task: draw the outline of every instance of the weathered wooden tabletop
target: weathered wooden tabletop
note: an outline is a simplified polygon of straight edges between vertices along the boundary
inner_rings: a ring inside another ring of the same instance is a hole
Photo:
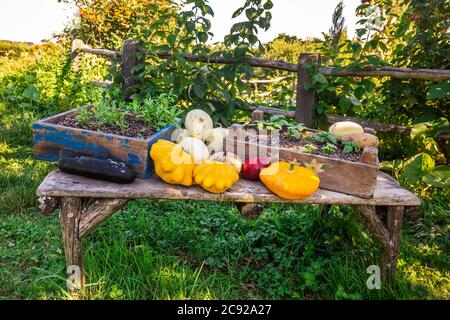
[[[137,179],[132,184],[117,184],[64,173],[58,170],[48,174],[37,190],[37,196],[42,197],[71,197],[133,199],[137,198],[220,201],[245,202],[290,202],[310,204],[336,204],[390,206],[420,206],[420,199],[410,192],[400,187],[396,181],[385,173],[379,173],[373,198],[366,199],[331,191],[320,189],[312,196],[302,200],[290,201],[284,200],[273,194],[259,182],[254,182],[242,179],[237,182],[227,191],[221,194],[215,194],[205,191],[198,186],[187,187],[167,184],[161,181],[158,177],[154,176],[147,180]]]

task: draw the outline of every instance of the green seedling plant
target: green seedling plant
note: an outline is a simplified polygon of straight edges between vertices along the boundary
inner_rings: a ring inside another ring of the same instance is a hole
[[[121,110],[121,106],[116,106],[114,102],[108,101],[104,101],[91,108],[86,108],[81,111],[76,115],[76,119],[78,123],[82,125],[86,125],[90,123],[95,123],[100,128],[106,125],[117,126],[123,131],[124,131],[126,127],[125,116],[126,113]]]
[[[301,134],[305,129],[304,125],[302,124],[287,120],[284,116],[280,115],[272,115],[268,121],[253,121],[258,129],[261,130],[265,128],[269,130],[283,130],[283,128],[287,128],[286,133],[289,138],[295,138],[299,139],[303,136]]]
[[[97,106],[94,111],[95,115],[96,121],[100,127],[107,125],[111,125],[119,127],[123,132],[126,127],[125,116],[125,112],[122,111],[120,105],[118,106],[113,105],[109,106],[108,104],[103,103]]]
[[[302,133],[305,129],[304,125],[299,123],[297,123],[290,125],[287,129],[287,135],[289,138],[293,138],[294,136],[297,140],[298,139],[302,138]]]
[[[77,113],[75,117],[77,122],[82,125],[86,125],[92,121],[94,120],[93,114],[92,114],[91,110],[88,109],[90,108],[83,108],[82,110]]]
[[[180,116],[180,111],[175,104],[176,98],[172,93],[163,93],[156,97],[149,97],[145,98],[141,101],[135,100],[124,107],[128,110],[133,113],[136,117],[144,122],[151,127],[157,128],[161,128],[169,124],[177,124],[176,118]]]
[[[333,135],[328,132],[323,132],[314,136],[313,137],[314,140],[321,143],[330,143],[334,145],[338,144],[336,139]]]
[[[264,120],[259,121],[259,120],[252,121],[251,124],[253,124],[258,128],[256,129],[261,130],[265,128],[269,130],[282,130],[283,126],[287,126],[291,124],[290,123],[284,116],[278,115],[272,115],[268,121]]]
[[[347,141],[343,142],[343,153],[345,153],[345,154],[353,152],[358,153],[362,150],[361,149],[354,141]]]
[[[321,148],[321,149],[325,154],[330,155],[337,149],[336,145],[329,143],[326,144],[326,145]]]
[[[82,125],[86,125],[90,123],[96,123],[100,129],[104,125],[118,126],[123,132],[126,127],[125,117],[127,113],[131,113],[137,118],[152,128],[159,129],[169,124],[177,124],[176,118],[181,114],[175,103],[175,97],[170,93],[164,93],[156,97],[147,97],[142,100],[136,99],[130,102],[123,101],[118,103],[108,98],[104,98],[103,101],[93,108],[86,108],[79,112],[76,117],[77,122]]]
[[[307,153],[311,153],[315,151],[317,148],[317,147],[311,144],[307,144],[304,146],[300,148],[301,152]]]

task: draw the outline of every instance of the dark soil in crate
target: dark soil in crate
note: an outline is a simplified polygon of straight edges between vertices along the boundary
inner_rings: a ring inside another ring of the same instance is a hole
[[[125,120],[126,126],[123,131],[118,125],[106,125],[100,126],[95,122],[93,121],[86,124],[80,124],[77,120],[75,115],[71,115],[60,121],[56,124],[69,127],[88,130],[97,131],[110,134],[114,134],[128,137],[145,139],[149,137],[157,131],[157,129],[150,127],[142,121],[136,118],[133,114],[127,113],[125,116]]]
[[[325,153],[321,148],[327,145],[327,143],[322,143],[318,141],[311,139],[305,138],[307,139],[300,138],[300,139],[293,137],[289,136],[283,131],[279,131],[279,143],[278,147],[298,151],[305,153],[301,148],[307,145],[312,145],[316,147],[310,154],[318,155],[331,158],[350,161],[355,162],[360,162],[361,153],[352,152],[348,153],[343,153],[343,147],[342,143],[338,142],[336,146],[338,148],[330,154]],[[250,133],[246,135],[246,139],[248,139],[248,142],[255,143],[266,144],[270,146],[272,145],[271,137],[266,135],[257,135]]]

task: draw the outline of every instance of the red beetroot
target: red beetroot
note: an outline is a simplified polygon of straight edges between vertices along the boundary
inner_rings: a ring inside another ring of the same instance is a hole
[[[243,177],[249,180],[255,181],[259,179],[259,174],[262,169],[269,166],[270,164],[270,158],[266,157],[256,157],[246,160],[242,166],[242,173]]]

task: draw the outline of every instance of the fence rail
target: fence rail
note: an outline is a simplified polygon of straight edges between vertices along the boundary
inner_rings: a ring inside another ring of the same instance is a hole
[[[415,79],[435,81],[450,81],[450,70],[442,69],[419,69],[388,67],[370,67],[359,69],[329,67],[320,65],[320,55],[314,54],[300,54],[298,65],[281,60],[272,60],[247,57],[242,59],[218,57],[211,57],[182,52],[182,57],[189,61],[196,62],[226,64],[243,63],[255,67],[274,69],[297,73],[296,111],[288,111],[270,107],[252,106],[247,107],[252,110],[261,110],[268,114],[276,114],[286,116],[304,124],[309,127],[313,127],[314,113],[313,106],[317,100],[315,89],[304,90],[304,84],[310,81],[311,77],[306,68],[307,64],[317,63],[321,72],[329,76],[344,77],[389,77],[399,79]],[[124,80],[122,90],[126,93],[129,87],[133,82],[131,69],[139,61],[137,53],[144,52],[155,55],[162,59],[169,59],[173,54],[169,52],[151,52],[144,50],[141,43],[136,43],[129,39],[125,41],[122,50],[111,50],[91,48],[78,39],[72,42],[72,57],[74,61],[74,68],[77,69],[77,57],[80,52],[89,53],[103,56],[111,59],[122,58],[122,73]],[[408,134],[412,131],[410,126],[387,124],[341,116],[328,114],[326,118],[329,123],[346,120],[354,121],[370,128],[383,132],[403,134]],[[438,139],[445,140],[450,139],[450,132],[439,134]],[[95,81],[91,84],[102,87],[106,87],[111,83]]]
[[[445,81],[450,80],[450,70],[442,69],[418,69],[390,67],[366,67],[361,69],[341,68],[322,66],[318,70],[327,75],[341,77],[382,77],[386,76],[401,79],[417,79],[435,81]],[[244,63],[256,67],[268,68],[291,72],[298,72],[298,65],[281,60],[271,60],[259,58],[246,58],[242,59],[218,57],[210,57],[202,55],[197,55],[189,53],[182,53],[181,56],[187,60],[195,62],[199,62],[225,64]],[[75,46],[72,46],[72,52],[82,52],[100,55],[110,58],[115,58],[122,57],[122,51],[90,48],[78,40],[74,40]],[[171,57],[172,53],[163,51],[155,53],[160,59],[167,59]]]

